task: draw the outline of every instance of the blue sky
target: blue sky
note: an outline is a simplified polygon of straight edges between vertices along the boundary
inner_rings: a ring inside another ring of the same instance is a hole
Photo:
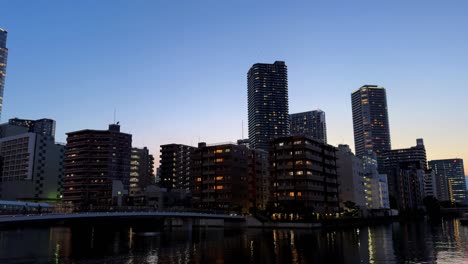
[[[251,65],[257,62],[287,61],[289,79],[290,113],[320,108],[326,112],[329,143],[336,145],[342,143],[353,145],[350,93],[364,84],[377,84],[387,88],[392,148],[415,146],[415,138],[424,137],[429,159],[461,157],[468,161],[468,115],[465,110],[468,97],[468,1],[172,1],[18,1],[8,0],[1,3],[0,27],[7,29],[9,54],[2,121],[12,117],[29,118],[54,118],[57,122],[57,140],[64,142],[66,132],[87,128],[104,129],[112,122],[115,108],[123,131],[133,133],[134,146],[148,146],[155,156],[161,144],[174,143],[197,144],[198,140],[209,142],[234,141],[241,137],[241,124],[244,119],[244,131],[247,136],[247,108],[246,73]]]

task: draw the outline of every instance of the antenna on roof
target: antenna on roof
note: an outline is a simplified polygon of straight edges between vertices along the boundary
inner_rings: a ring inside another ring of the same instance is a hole
[[[114,125],[116,122],[116,108],[114,108],[114,112],[113,121]]]

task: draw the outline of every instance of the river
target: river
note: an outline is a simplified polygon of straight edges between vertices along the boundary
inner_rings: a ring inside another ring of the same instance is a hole
[[[155,263],[259,263],[392,263],[468,263],[468,226],[462,226],[457,219],[447,219],[438,223],[416,222],[397,223],[357,228],[349,228],[337,230],[291,230],[287,229],[269,230],[249,229],[241,230],[207,229],[151,231],[135,231],[134,227],[85,226],[76,227],[41,227],[0,230],[0,263],[123,263],[132,264]]]

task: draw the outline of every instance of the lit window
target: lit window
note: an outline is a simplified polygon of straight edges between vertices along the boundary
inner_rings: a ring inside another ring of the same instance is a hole
[[[215,153],[223,153],[223,150],[221,149],[217,149],[216,148]]]
[[[214,188],[217,190],[222,190],[223,188],[223,186],[222,185],[218,185]]]
[[[294,197],[294,192],[289,192],[289,196],[291,197]]]
[[[217,163],[219,163],[223,162],[223,158],[218,158],[214,161]]]
[[[196,178],[197,183],[198,182],[201,182],[202,180],[202,178],[198,177],[200,178]]]
[[[217,175],[216,180],[219,181],[223,180],[223,176],[218,176]]]

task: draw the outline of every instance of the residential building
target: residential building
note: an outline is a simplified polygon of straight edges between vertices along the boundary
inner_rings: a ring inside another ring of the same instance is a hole
[[[372,152],[372,155],[363,156],[362,160],[364,172],[364,186],[366,205],[368,209],[389,209],[390,205],[387,175],[379,173],[377,167],[378,167],[376,154]]]
[[[250,148],[250,140],[248,139],[239,139],[238,141],[237,139],[237,144],[240,145],[247,146],[245,147]]]
[[[384,152],[391,150],[390,134],[387,104],[386,92],[385,88],[374,85],[365,85],[351,94],[352,102],[353,125],[354,131],[354,136],[356,156],[361,158],[372,154],[369,153],[375,153],[377,157],[379,171],[382,172],[382,161],[380,158]]]
[[[424,196],[424,181],[427,168],[426,152],[424,146],[423,139],[417,139],[417,145],[406,149],[396,149],[384,152],[381,157],[382,157],[384,164],[384,171],[386,172],[389,182],[389,192],[391,196],[395,198],[397,205],[403,210],[414,210],[421,207]]]
[[[191,155],[196,149],[195,147],[179,144],[169,144],[165,145],[161,145],[160,158],[160,171],[159,186],[168,190],[168,191],[172,191],[174,189],[182,189],[188,191],[188,192],[192,190],[191,163]]]
[[[290,131],[292,135],[305,135],[321,141],[327,144],[327,137],[325,116],[325,112],[321,110],[313,110],[315,111],[310,111],[292,114],[290,114]]]
[[[7,31],[1,28],[0,29],[0,119],[1,117],[3,105],[3,99],[4,89],[6,74],[7,63],[8,53],[8,48],[6,47],[7,35]]]
[[[296,135],[292,136],[278,137],[271,141],[270,154],[270,163],[272,186],[272,202],[278,216],[283,217],[287,214],[294,214],[296,218],[302,218],[313,212],[320,213],[329,213],[338,211],[339,207],[338,192],[337,159],[335,147],[324,143],[318,140],[302,135]]]
[[[252,210],[265,210],[269,201],[270,197],[270,183],[271,185],[269,167],[268,152],[261,150],[255,150],[253,149],[248,151],[248,175],[249,203],[250,201],[249,207]]]
[[[2,167],[0,181],[0,199],[5,200],[38,201],[57,202],[62,196],[63,165],[65,146],[55,143],[53,136],[45,135],[39,133],[29,132],[26,128],[8,124],[2,124],[1,127],[3,132],[0,138],[0,156],[2,163]]]
[[[348,145],[339,145],[336,153],[337,159],[337,168],[339,188],[339,192],[340,206],[343,207],[345,202],[348,201],[354,202],[356,205],[362,208],[366,208],[365,189],[365,182],[364,178],[365,174],[363,165],[362,160],[355,156]]]
[[[467,198],[466,183],[464,175],[464,170],[463,159],[455,158],[453,159],[433,160],[429,161],[429,168],[433,170],[435,174],[435,180],[438,187],[437,194],[438,199],[444,201],[450,200],[459,203],[467,203]]]
[[[108,130],[92,130],[88,129],[67,133],[67,140],[65,160],[64,202],[80,207],[122,205],[122,203],[128,195],[130,174],[132,135],[120,132],[120,126],[117,124],[110,124]]]
[[[288,93],[287,67],[284,61],[277,61],[272,64],[258,63],[253,65],[248,72],[247,76],[248,88],[248,119],[250,148],[268,150],[270,140],[274,137],[289,135],[289,116]]]
[[[154,160],[153,156],[149,154],[149,151],[147,147],[142,148],[132,148],[130,170],[130,180],[129,189],[130,191],[129,196],[138,196],[142,194],[146,187],[150,185],[155,184],[155,177],[153,173],[154,167]]]
[[[396,149],[384,152],[381,157],[382,157],[384,164],[384,170],[387,175],[389,183],[389,189],[390,195],[394,197],[402,210],[414,210],[421,206],[422,200],[424,197],[424,179],[427,168],[426,149],[425,150],[423,139],[416,139],[416,146],[404,149]]]
[[[441,187],[437,185],[437,184],[435,171],[430,169],[426,171],[424,181],[424,197],[428,196],[432,196],[438,199],[439,200],[441,200],[439,196],[440,194],[438,190]]]
[[[202,142],[198,144],[198,148],[192,153],[191,157],[192,163],[191,168],[193,183],[193,192],[192,201],[195,208],[214,210],[226,212],[234,211],[237,212],[249,212],[248,173],[248,156],[249,150],[244,146],[233,143],[224,143],[208,145]]]

